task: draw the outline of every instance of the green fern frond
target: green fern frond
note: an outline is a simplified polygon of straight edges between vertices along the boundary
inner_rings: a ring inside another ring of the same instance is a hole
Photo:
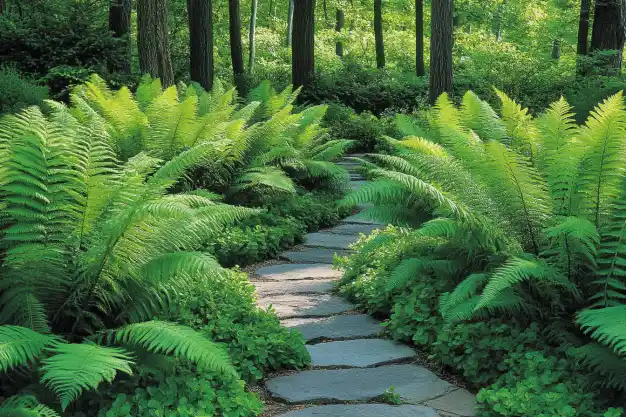
[[[54,391],[59,398],[63,411],[67,408],[69,404],[77,399],[85,389],[95,389],[103,381],[112,382],[119,371],[132,375],[132,359],[125,350],[119,348],[105,347],[90,343],[81,344],[56,344],[51,350],[51,356],[44,361],[42,369],[43,373],[41,380]]]
[[[201,367],[205,369],[219,372],[226,376],[237,376],[236,372],[231,363],[227,351],[220,345],[212,341],[189,327],[173,323],[160,321],[150,321],[146,322],[130,324],[114,330],[109,331],[102,337],[111,343],[121,344],[140,347],[154,353],[173,355],[196,363]]]
[[[292,180],[280,169],[272,167],[262,167],[260,168],[250,168],[236,179],[230,190],[230,193],[261,188],[269,189],[279,192],[292,194],[296,191]]]
[[[401,261],[392,271],[387,281],[386,289],[389,291],[399,288],[414,278],[423,268],[425,259],[417,258],[409,258]]]
[[[55,336],[42,334],[27,328],[16,326],[5,325],[0,327],[0,372],[6,372],[12,368],[34,362],[39,359],[44,349],[58,342],[59,339]]]
[[[595,377],[588,380],[594,384],[587,388],[614,388],[622,391],[626,391],[626,362],[623,356],[617,355],[610,349],[595,343],[590,343],[583,346],[573,348],[568,351],[580,364],[588,369]]]
[[[460,112],[462,123],[469,129],[477,133],[480,138],[485,141],[493,140],[505,144],[510,145],[510,139],[507,134],[505,125],[500,119],[488,103],[480,99],[475,93],[469,91],[463,96]]]
[[[46,405],[40,404],[36,397],[32,395],[16,395],[6,399],[0,406],[0,416],[5,417],[60,417],[60,415],[54,410]]]
[[[478,300],[477,296],[479,292],[487,282],[489,278],[488,274],[480,273],[476,273],[470,275],[459,284],[455,288],[451,293],[445,293],[441,295],[439,303],[439,310],[442,317],[446,319],[450,318],[448,314],[456,308],[471,299],[474,298],[468,319],[476,308]],[[458,315],[458,311],[455,313]]]
[[[585,309],[576,314],[576,321],[583,331],[586,334],[603,345],[609,347],[618,354],[623,355],[626,351],[626,305],[596,309]]]
[[[538,128],[535,123],[527,108],[524,108],[513,100],[500,90],[495,89],[496,93],[500,99],[502,104],[501,115],[502,113],[502,121],[506,129],[507,135],[511,140],[511,148],[516,149],[527,156],[534,162],[540,145],[539,141],[540,137]]]

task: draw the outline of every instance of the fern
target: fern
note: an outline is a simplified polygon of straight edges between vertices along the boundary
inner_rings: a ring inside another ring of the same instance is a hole
[[[40,358],[44,349],[58,342],[58,337],[51,335],[46,335],[38,333],[30,329],[17,326],[4,325],[6,326],[0,326],[0,371],[5,372],[12,368],[34,362]]]
[[[225,375],[233,376],[237,375],[224,348],[208,339],[189,327],[167,322],[151,321],[132,324],[110,331],[106,335],[106,339],[115,343],[129,345],[143,348],[151,352],[172,355],[192,361],[205,369],[219,372]]]
[[[82,391],[86,389],[95,389],[102,381],[111,382],[119,372],[132,373],[130,356],[123,349],[99,346],[94,344],[86,343],[84,344],[57,344],[51,349],[52,356],[44,361],[42,381],[54,391],[59,398],[63,411],[72,402],[78,398]]]
[[[588,309],[580,311],[576,316],[576,321],[583,331],[593,339],[604,345],[613,349],[616,353],[621,355],[626,352],[626,304],[618,306],[592,310]]]

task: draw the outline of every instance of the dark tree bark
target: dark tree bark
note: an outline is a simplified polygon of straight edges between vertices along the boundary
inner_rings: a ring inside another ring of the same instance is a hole
[[[344,28],[345,22],[345,16],[343,10],[339,9],[337,9],[336,14],[336,22],[335,31],[339,33],[341,33],[342,29]],[[342,41],[338,40],[336,43],[336,55],[340,57],[343,57],[343,45]]]
[[[553,44],[552,52],[551,56],[552,58],[557,60],[560,59],[561,56],[561,52],[560,43],[559,39],[554,39]]]
[[[607,74],[613,74],[621,69],[623,50],[626,37],[626,0],[597,0],[596,2],[591,42],[591,51],[603,51],[612,50],[617,51],[611,56],[606,58],[605,66]]]
[[[288,47],[290,47],[292,43],[293,21],[294,7],[294,1],[296,0],[288,0],[288,7],[287,24],[286,45]]]
[[[431,23],[431,41],[430,64],[429,95],[430,104],[434,104],[439,96],[445,92],[451,93],[453,77],[452,70],[453,20],[453,0],[437,0],[432,2]]]
[[[424,9],[423,0],[415,0],[416,26],[416,76],[425,76],[424,51]]]
[[[328,21],[327,4],[327,0],[323,0],[323,8],[324,20],[325,18],[326,25],[328,25]]]
[[[0,15],[3,15],[5,11],[5,4],[4,0],[0,0]]]
[[[294,2],[294,9],[293,24],[296,29],[293,33],[292,56],[292,82],[295,87],[303,86],[308,87],[313,80],[315,63],[314,50],[315,9],[315,0],[298,0]]]
[[[374,22],[375,40],[376,58],[377,68],[383,68],[385,65],[385,58],[384,47],[383,32],[382,9],[382,0],[374,0]]]
[[[501,4],[498,7],[495,18],[496,18],[495,25],[494,29],[497,41],[501,41],[502,39],[503,22],[504,14],[504,8],[506,4],[506,0],[503,0]]]
[[[169,86],[174,84],[174,78],[171,57],[169,47],[169,42],[167,18],[167,0],[138,0],[137,5],[138,39],[138,43],[140,70],[153,76],[160,78],[163,86]]]
[[[258,0],[252,0],[251,5],[251,12],[249,34],[249,50],[248,69],[251,74],[254,66],[255,56],[255,39],[256,23],[258,4]]]
[[[245,72],[243,56],[243,51],[241,33],[241,28],[240,7],[239,0],[229,0],[229,24],[230,46],[231,59],[235,84],[240,95],[245,94]]]
[[[190,68],[191,80],[199,83],[205,90],[210,91],[213,85],[214,71],[213,40],[212,0],[188,0],[189,29],[190,35]]]
[[[578,31],[577,54],[580,55],[587,55],[588,53],[589,24],[590,10],[590,6],[591,0],[581,0],[580,13]]]
[[[120,42],[123,42],[126,52],[124,60],[116,65],[111,65],[110,70],[113,71],[120,71],[126,73],[130,73],[131,69],[131,49],[130,40],[131,22],[132,0],[112,0],[109,9],[109,29],[113,32],[113,36],[120,39]],[[0,0],[0,14],[1,12],[1,5],[4,0]]]

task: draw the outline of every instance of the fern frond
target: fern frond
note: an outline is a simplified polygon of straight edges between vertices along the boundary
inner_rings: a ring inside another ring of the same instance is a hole
[[[594,384],[588,388],[615,388],[622,391],[626,391],[626,361],[623,356],[618,356],[610,349],[595,343],[590,343],[583,346],[573,348],[569,350],[573,357],[583,366],[597,377],[588,379]]]
[[[132,375],[132,359],[125,350],[119,348],[105,347],[90,343],[76,344],[63,344],[55,344],[51,351],[51,356],[45,360],[42,368],[43,374],[41,380],[54,391],[59,398],[63,411],[67,408],[69,404],[77,399],[84,390],[95,389],[103,381],[112,382],[119,371]]]
[[[489,278],[488,274],[480,273],[476,273],[470,275],[459,284],[455,288],[451,293],[445,293],[441,295],[439,302],[439,310],[442,317],[447,319],[451,317],[447,314],[456,308],[474,297],[472,307],[469,311],[469,319],[476,307],[478,300],[477,296],[479,292],[483,287]]]
[[[0,372],[6,372],[12,368],[36,361],[41,355],[45,348],[58,342],[59,340],[56,336],[50,335],[45,335],[24,327],[4,325],[0,327]]]
[[[220,345],[210,340],[196,331],[188,327],[168,322],[156,321],[130,324],[114,330],[109,331],[102,337],[111,343],[123,344],[140,347],[154,353],[172,355],[192,361],[205,369],[219,372],[227,376],[237,376],[236,372],[225,349]]]
[[[593,339],[610,348],[619,355],[626,353],[626,305],[596,309],[585,309],[576,314],[576,321],[583,331]]]

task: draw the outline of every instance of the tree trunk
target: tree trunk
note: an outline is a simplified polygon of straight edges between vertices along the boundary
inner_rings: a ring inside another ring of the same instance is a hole
[[[559,39],[554,39],[553,44],[552,52],[551,56],[552,58],[557,60],[560,59],[561,56],[561,52],[560,43]]]
[[[288,0],[288,9],[287,24],[286,45],[288,47],[290,47],[292,43],[293,21],[294,9],[294,1],[296,0]]]
[[[235,84],[240,95],[245,95],[245,72],[243,56],[243,51],[241,33],[241,28],[240,7],[239,0],[229,0],[229,25],[230,45],[231,59]]]
[[[345,24],[345,16],[343,10],[339,9],[337,9],[336,14],[336,24],[335,28],[336,32],[341,33],[342,30]],[[341,40],[336,41],[336,55],[340,57],[343,57],[343,44]]]
[[[199,83],[207,91],[211,90],[213,85],[214,71],[213,42],[212,1],[213,0],[188,0],[189,34],[190,32],[190,66],[191,80]]]
[[[130,42],[131,22],[132,0],[112,0],[109,9],[109,28],[115,38],[119,38],[121,43],[123,42],[126,53],[123,61],[109,67],[110,71],[120,71],[126,73],[131,73],[131,47]],[[1,3],[5,0],[0,0],[0,14],[2,10]]]
[[[616,52],[610,56],[605,58],[605,62],[600,64],[606,68],[605,74],[614,74],[620,70],[622,62],[622,56],[625,40],[626,20],[626,0],[597,0],[596,3],[591,42],[591,51],[605,51],[612,50]]]
[[[383,33],[382,10],[382,0],[374,0],[374,22],[375,40],[376,58],[377,68],[383,68],[385,65],[385,59],[384,46]]]
[[[328,21],[327,4],[327,0],[323,0],[323,9],[324,17],[327,27],[328,25]]]
[[[171,57],[169,47],[169,41],[167,19],[167,0],[138,0],[137,7],[138,37],[138,43],[140,70],[153,76],[160,78],[163,86],[169,86],[174,84],[174,78]]]
[[[431,23],[431,39],[429,93],[429,100],[431,104],[434,104],[439,96],[445,92],[452,93],[452,68],[453,0],[437,0],[432,2]]]
[[[251,74],[254,66],[255,56],[255,40],[256,20],[257,16],[258,0],[252,0],[251,5],[251,13],[249,35],[249,50],[248,69]]]
[[[580,55],[587,55],[588,53],[589,24],[590,8],[590,0],[581,0],[580,13],[578,31],[577,54]]]
[[[423,0],[415,0],[415,4],[416,32],[416,76],[425,76],[424,51],[424,9]]]
[[[504,8],[506,4],[506,0],[503,0],[501,4],[499,4],[497,10],[496,15],[495,28],[494,28],[497,42],[502,40],[503,21],[504,13]]]
[[[4,0],[0,0],[0,15],[3,15],[5,12],[5,4]]]
[[[293,32],[292,57],[292,81],[295,88],[301,86],[308,87],[313,79],[315,66],[314,47],[315,11],[315,0],[298,0],[294,2],[294,27],[298,28]]]

